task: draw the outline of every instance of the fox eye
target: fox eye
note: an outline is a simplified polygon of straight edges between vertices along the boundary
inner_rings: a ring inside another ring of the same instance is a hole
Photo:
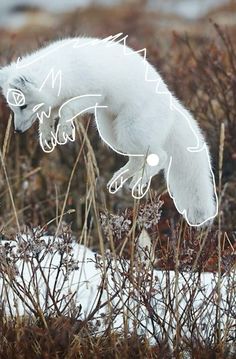
[[[20,110],[23,110],[28,107],[27,106],[26,104],[21,106],[20,105]]]

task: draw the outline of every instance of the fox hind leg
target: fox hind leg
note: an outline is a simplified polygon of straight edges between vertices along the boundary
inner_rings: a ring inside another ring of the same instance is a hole
[[[99,133],[104,142],[115,151],[119,151],[120,154],[123,150],[119,148],[116,133],[114,126],[114,116],[104,111],[100,116],[96,118],[96,122]],[[124,154],[125,157],[129,157],[129,161],[121,168],[116,172],[115,172],[113,176],[110,180],[107,185],[109,187],[117,181],[122,180],[120,181],[125,181],[130,178],[137,172],[137,170],[142,168],[143,162],[144,157],[140,156],[128,156],[128,154]]]
[[[134,192],[139,190],[140,186],[140,185],[145,187],[145,186],[149,184],[151,178],[158,174],[164,167],[166,163],[168,158],[167,154],[164,150],[160,149],[156,151],[154,152],[156,153],[151,153],[145,157],[145,161],[143,164],[142,168],[137,171],[136,172],[132,179],[129,186]]]
[[[114,173],[113,177],[110,180],[107,185],[109,188],[110,186],[112,187],[116,186],[116,181],[121,181],[125,182],[129,179],[133,177],[138,170],[142,168],[143,164],[143,157],[137,156],[129,156],[129,160],[124,166]]]

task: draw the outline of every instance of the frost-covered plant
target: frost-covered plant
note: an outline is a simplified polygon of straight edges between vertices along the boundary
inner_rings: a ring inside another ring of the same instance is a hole
[[[136,229],[144,228],[148,230],[154,227],[159,223],[161,216],[161,209],[163,202],[155,195],[154,198],[146,203],[139,206],[138,211],[136,216],[133,210],[127,210],[127,209],[119,214],[104,213],[104,212],[100,214],[101,223],[105,236],[109,238],[111,235],[115,238],[120,240],[127,236],[133,225],[134,221],[136,225]]]

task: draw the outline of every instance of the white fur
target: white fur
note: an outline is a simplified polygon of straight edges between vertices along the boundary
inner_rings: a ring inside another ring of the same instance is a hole
[[[196,122],[191,115],[168,90],[165,84],[155,69],[140,55],[129,48],[118,42],[87,38],[76,38],[58,41],[23,58],[17,66],[15,62],[0,70],[0,85],[6,98],[9,88],[16,88],[21,90],[25,96],[27,108],[23,110],[10,106],[15,114],[15,129],[23,132],[31,126],[37,116],[32,109],[38,104],[42,104],[37,114],[40,120],[41,143],[45,143],[49,148],[55,132],[54,123],[59,111],[59,129],[57,134],[59,143],[67,142],[69,136],[73,136],[73,124],[70,120],[83,111],[93,113],[95,105],[108,107],[99,110],[96,119],[101,136],[112,148],[125,154],[131,155],[153,153],[158,154],[160,160],[158,165],[153,167],[147,165],[144,157],[130,156],[127,164],[113,176],[111,183],[124,169],[129,169],[124,176],[131,177],[130,187],[134,187],[141,176],[143,184],[147,183],[149,179],[163,169],[167,180],[169,191],[173,196],[176,207],[185,217],[190,225],[199,225],[212,218],[216,215],[217,209],[214,187],[214,180],[210,165],[208,149],[203,136]],[[77,98],[87,94],[101,95]],[[145,77],[147,73],[151,81]]]

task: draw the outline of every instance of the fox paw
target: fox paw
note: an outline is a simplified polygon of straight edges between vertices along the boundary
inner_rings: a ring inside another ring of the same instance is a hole
[[[110,193],[114,194],[115,193],[121,188],[122,188],[124,184],[128,179],[130,177],[129,173],[129,169],[120,169],[120,170],[116,172],[107,184],[107,187]]]
[[[57,143],[61,145],[62,145],[68,142],[69,141],[74,142],[75,140],[75,127],[73,123],[69,122],[63,122],[63,123],[59,121],[58,125],[57,126],[56,133]]]
[[[148,177],[142,174],[143,173],[137,173],[139,174],[135,175],[129,185],[130,190],[131,188],[133,198],[140,199],[145,196],[148,191],[150,187],[152,177]]]
[[[56,145],[54,133],[51,130],[50,134],[49,132],[45,133],[41,132],[39,134],[39,139],[40,145],[44,152],[45,152],[49,153],[53,151]]]

